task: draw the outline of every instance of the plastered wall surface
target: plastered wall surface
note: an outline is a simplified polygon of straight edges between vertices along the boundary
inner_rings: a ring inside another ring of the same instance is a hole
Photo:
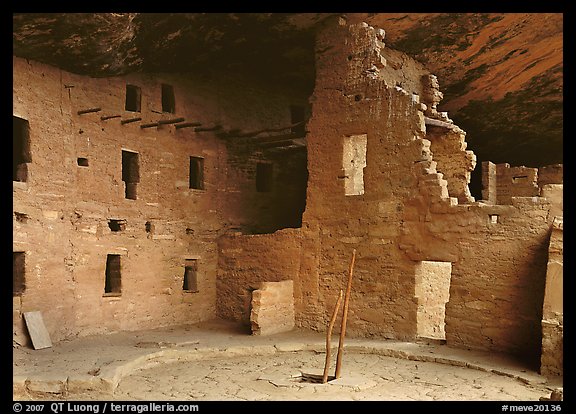
[[[215,317],[216,311],[216,277],[218,261],[217,238],[230,229],[285,226],[273,213],[276,205],[292,203],[292,180],[276,173],[280,188],[267,193],[257,193],[255,185],[255,159],[266,159],[261,153],[239,163],[229,151],[226,141],[217,138],[214,131],[194,132],[193,128],[176,129],[173,123],[144,129],[139,125],[181,117],[208,127],[219,125],[249,130],[290,124],[290,105],[303,99],[290,91],[275,94],[267,103],[263,85],[232,79],[229,84],[220,80],[189,76],[136,74],[123,77],[95,79],[73,74],[35,62],[14,57],[13,116],[28,120],[31,160],[27,165],[27,182],[13,181],[13,252],[25,252],[25,291],[14,297],[14,322],[15,340],[24,343],[22,312],[40,310],[53,341],[80,335],[190,323]],[[137,200],[125,198],[125,183],[122,179],[122,150],[138,154]],[[108,254],[121,255],[121,295],[104,294],[106,263]],[[197,259],[198,292],[185,292],[183,287],[185,259]],[[189,188],[190,156],[204,159],[203,189]],[[141,111],[125,111],[126,84],[137,85],[141,91]],[[162,113],[161,83],[173,84],[176,104],[175,113]],[[114,232],[109,227],[109,220],[123,220],[123,230]],[[101,110],[79,115],[78,111],[94,108]],[[78,158],[86,159],[87,166],[78,165]],[[143,119],[122,125],[120,120]]]

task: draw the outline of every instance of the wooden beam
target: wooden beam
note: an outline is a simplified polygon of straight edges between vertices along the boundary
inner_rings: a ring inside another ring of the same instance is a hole
[[[443,121],[427,117],[424,117],[425,123],[426,126],[430,126],[443,128],[448,129],[455,129],[456,125]]]
[[[111,115],[107,116],[101,116],[101,121],[105,121],[110,119],[119,118],[122,116],[120,115]]]
[[[176,125],[175,126],[176,129],[186,128],[190,127],[194,127],[202,125],[201,123],[197,122],[187,122],[185,123],[180,123]]]
[[[121,120],[121,123],[122,125],[135,122],[141,121],[142,119],[141,117],[138,117],[129,119],[123,120]]]
[[[98,108],[91,108],[78,111],[77,114],[80,115],[84,114],[97,112],[101,111],[101,108],[97,107]]]
[[[144,124],[140,125],[140,128],[143,129],[147,128],[156,127],[159,125],[158,122],[154,122],[156,123],[152,123]]]
[[[163,124],[161,125],[168,124],[180,123],[186,120],[184,119],[186,118],[181,117],[179,118],[170,119],[160,120],[159,119],[158,124]]]

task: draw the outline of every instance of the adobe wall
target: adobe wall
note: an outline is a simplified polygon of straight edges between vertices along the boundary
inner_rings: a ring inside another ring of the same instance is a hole
[[[419,316],[438,314],[431,309],[424,309],[417,290],[418,269],[422,261],[442,262],[451,268],[449,295],[445,308],[445,334],[448,345],[511,352],[537,360],[540,354],[542,308],[550,227],[561,198],[557,189],[549,186],[545,197],[520,197],[510,193],[505,206],[473,201],[467,187],[471,171],[475,166],[475,155],[466,149],[464,134],[445,114],[434,110],[441,97],[433,78],[416,62],[405,56],[401,69],[388,66],[381,32],[366,25],[349,25],[342,19],[329,23],[317,38],[316,88],[311,98],[312,114],[307,126],[308,183],[306,205],[299,241],[277,232],[258,241],[249,235],[226,241],[226,249],[232,249],[236,263],[246,263],[233,279],[235,265],[227,266],[222,274],[222,286],[232,284],[238,293],[257,280],[275,281],[287,273],[295,278],[296,322],[298,326],[320,330],[325,330],[340,288],[345,289],[352,249],[357,249],[347,331],[349,335],[413,340],[426,331],[440,332],[440,324],[418,329]],[[286,257],[294,258],[289,271],[285,271]]]
[[[291,280],[297,282],[300,266],[301,237],[299,229],[284,229],[271,234],[250,235],[236,234],[223,235],[218,241],[218,275],[216,283],[217,292],[216,311],[218,317],[237,321],[248,327],[250,322],[252,291],[258,289],[261,282],[277,282]]]
[[[72,74],[53,67],[14,57],[13,115],[29,121],[31,162],[27,164],[28,182],[13,182],[13,252],[26,252],[25,292],[14,298],[14,339],[24,343],[22,312],[40,310],[53,341],[80,335],[190,323],[214,317],[216,313],[216,277],[218,260],[217,237],[230,229],[266,222],[274,224],[278,219],[269,213],[279,203],[292,199],[289,186],[261,197],[260,215],[253,215],[249,205],[239,202],[243,192],[254,199],[260,195],[255,188],[252,159],[242,166],[228,162],[229,152],[224,141],[217,138],[214,131],[194,132],[192,128],[177,129],[172,125],[141,129],[143,123],[179,117],[210,127],[215,125],[250,130],[291,124],[289,105],[303,102],[303,98],[293,91],[272,88],[252,80],[214,77],[143,74],[98,79]],[[125,198],[121,167],[122,149],[139,153],[139,175],[136,200]],[[121,295],[103,295],[107,254],[121,255]],[[204,189],[189,189],[189,156],[204,157]],[[183,292],[183,277],[186,258],[198,260],[198,292]],[[160,84],[164,82],[175,86],[176,110],[175,114],[161,113]],[[141,87],[141,112],[124,111],[126,83]],[[110,219],[126,220],[124,231],[112,232],[108,225]],[[102,111],[78,115],[76,111],[98,107]],[[142,121],[122,125],[119,121],[140,116]],[[88,158],[88,166],[78,166],[77,158]],[[101,116],[122,115],[102,121]]]
[[[299,326],[324,330],[339,290],[344,288],[352,249],[358,249],[348,323],[348,334],[355,336],[375,336],[411,340],[418,336],[418,299],[416,293],[417,266],[424,260],[451,263],[452,269],[448,302],[445,309],[445,331],[447,343],[454,346],[510,352],[526,356],[534,362],[539,358],[542,337],[541,324],[548,246],[552,219],[562,211],[561,184],[540,185],[533,170],[494,166],[492,173],[502,179],[488,183],[501,198],[475,203],[466,188],[476,159],[466,147],[462,131],[452,124],[446,114],[434,110],[441,97],[433,78],[420,65],[406,57],[401,67],[389,67],[381,32],[365,25],[349,26],[342,20],[326,27],[317,38],[317,81],[312,99],[312,116],[307,125],[308,181],[306,208],[303,218],[299,276],[295,285],[296,321]],[[351,166],[349,143],[354,136],[360,143],[365,142],[366,154],[356,160],[359,166]],[[279,261],[285,252],[271,240],[265,253]],[[555,168],[551,180],[561,183],[561,168]],[[270,267],[254,262],[253,275]],[[291,244],[290,257],[296,257],[297,247]],[[364,182],[357,186],[359,170]]]
[[[542,321],[542,339],[541,374],[546,376],[563,375],[563,221],[562,217],[556,217],[554,221],[550,240],[548,261]]]

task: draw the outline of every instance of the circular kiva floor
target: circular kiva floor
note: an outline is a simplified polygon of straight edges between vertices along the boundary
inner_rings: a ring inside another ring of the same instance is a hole
[[[322,385],[308,380],[302,374],[322,374],[326,354],[307,351],[263,355],[197,359],[193,361],[157,361],[156,365],[135,371],[123,377],[114,392],[112,400],[242,400],[248,401],[271,400],[370,400],[390,401],[395,400],[411,401],[488,400],[526,400],[538,401],[540,397],[548,397],[551,391],[543,384],[529,384],[510,377],[480,370],[431,362],[415,361],[371,354],[346,352],[343,359],[341,378]],[[330,376],[334,374],[335,363],[331,362]]]

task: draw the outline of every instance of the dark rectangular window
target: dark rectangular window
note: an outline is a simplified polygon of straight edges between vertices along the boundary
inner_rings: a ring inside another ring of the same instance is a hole
[[[190,156],[189,181],[189,189],[199,189],[204,190],[204,158]]]
[[[87,167],[89,166],[88,159],[86,158],[81,157],[77,158],[77,164],[78,166]]]
[[[290,106],[291,120],[291,124],[301,123],[299,125],[291,128],[291,132],[296,135],[300,137],[305,136],[305,126],[304,122],[305,118],[305,112],[303,106],[298,106],[293,105]]]
[[[108,225],[111,231],[114,232],[124,231],[127,223],[125,219],[110,219],[108,223]]]
[[[107,257],[105,277],[105,294],[121,294],[121,256],[116,254],[108,254]]]
[[[141,111],[141,90],[138,86],[126,84],[126,92],[125,109],[126,111],[139,112]]]
[[[175,113],[175,98],[173,86],[168,84],[161,84],[162,92],[162,112]]]
[[[25,288],[25,252],[13,252],[13,297],[19,296],[24,292]]]
[[[137,184],[139,181],[139,154],[135,152],[128,151],[122,150],[122,180],[125,184],[125,198],[130,199],[137,199]]]
[[[29,123],[27,120],[14,116],[13,117],[13,181],[26,182],[28,177],[27,164],[31,162],[29,127]]]
[[[197,259],[185,259],[185,269],[183,281],[183,291],[198,292],[197,267]]]
[[[256,165],[256,188],[257,192],[268,192],[272,191],[273,177],[273,164],[267,163],[258,162]]]

